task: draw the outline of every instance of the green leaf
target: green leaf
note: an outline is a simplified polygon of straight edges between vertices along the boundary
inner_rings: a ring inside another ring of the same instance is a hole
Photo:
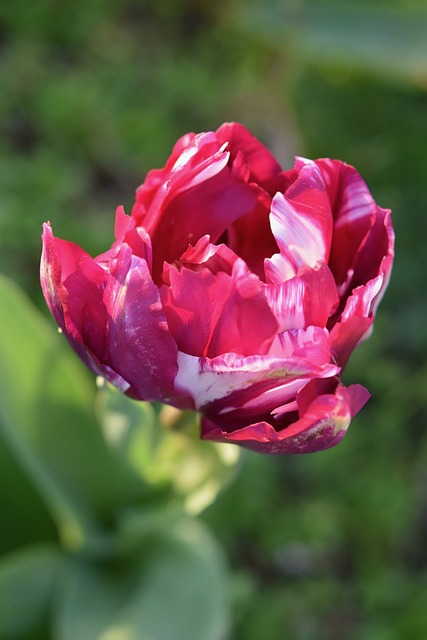
[[[266,39],[270,43],[291,52],[296,59],[302,57],[312,62],[337,64],[391,78],[398,78],[425,85],[427,78],[427,12],[425,8],[371,6],[364,4],[344,4],[326,2],[313,4],[271,3],[266,7],[264,3],[252,2],[240,6],[234,17],[235,23]]]
[[[8,638],[24,638],[36,632],[46,624],[50,602],[63,562],[63,558],[59,551],[53,547],[43,546],[26,549],[6,556],[0,563],[0,637],[4,639]]]
[[[147,487],[108,443],[99,428],[94,411],[95,386],[90,374],[68,347],[66,341],[28,300],[14,284],[4,278],[0,278],[0,407],[0,431],[11,450],[46,500],[57,523],[63,543],[69,548],[83,546],[91,535],[100,549],[100,532],[108,530],[114,522],[117,510],[125,505],[141,502],[147,492]]]
[[[103,640],[219,640],[225,637],[227,625],[227,599],[223,557],[221,551],[204,526],[194,521],[186,520],[178,523],[168,531],[144,541],[144,547],[140,549],[138,554],[114,563],[84,563],[71,565],[64,590],[59,597],[55,633],[56,640],[75,640],[79,638]]]
[[[19,546],[41,541],[57,541],[57,535],[54,523],[39,493],[12,454],[2,437],[0,427],[0,512],[7,521],[7,526],[0,526],[0,556]]]

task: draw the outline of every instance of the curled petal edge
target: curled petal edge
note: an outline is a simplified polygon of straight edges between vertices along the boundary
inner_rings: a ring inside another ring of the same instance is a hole
[[[228,433],[209,420],[203,419],[201,425],[201,439],[234,443],[259,452],[271,454],[295,454],[310,453],[327,449],[336,446],[344,437],[353,417],[369,399],[370,393],[361,385],[351,385],[347,387],[339,384],[334,394],[319,395],[310,404],[303,415],[295,422],[282,430],[276,431],[272,425],[264,421],[252,424],[237,430]]]

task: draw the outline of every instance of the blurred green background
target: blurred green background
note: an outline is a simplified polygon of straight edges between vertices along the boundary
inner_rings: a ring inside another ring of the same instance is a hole
[[[427,198],[427,8],[424,0],[298,0],[278,2],[233,0],[215,4],[199,0],[93,0],[37,0],[0,3],[0,271],[20,284],[47,317],[38,282],[41,223],[51,219],[56,235],[78,242],[93,254],[103,252],[111,243],[115,207],[121,203],[129,213],[135,190],[149,169],[163,165],[176,139],[185,132],[215,129],[225,120],[240,120],[274,152],[285,167],[291,166],[294,155],[337,157],[357,166],[381,207],[393,208],[397,242],[395,269],[371,339],[354,354],[344,379],[364,383],[372,393],[372,399],[352,425],[346,439],[334,450],[301,457],[269,457],[245,452],[237,478],[201,516],[226,549],[231,572],[231,640],[287,639],[292,640],[418,640],[427,637],[427,352],[425,259]],[[5,554],[36,542],[51,543],[57,536],[39,489],[5,447],[0,468],[0,552]],[[26,362],[25,345],[15,344],[15,359]],[[19,402],[26,403],[25,386],[14,391]],[[45,566],[52,567],[56,559],[48,555]],[[13,637],[31,638],[26,629]]]

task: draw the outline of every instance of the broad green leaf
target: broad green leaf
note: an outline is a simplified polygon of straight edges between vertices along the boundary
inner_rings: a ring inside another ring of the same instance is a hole
[[[239,459],[239,450],[237,446],[209,442],[200,440],[197,414],[190,412],[184,412],[165,406],[156,413],[150,404],[131,400],[109,385],[105,385],[100,391],[97,404],[101,423],[107,439],[122,453],[144,481],[152,485],[172,489],[175,504],[177,497],[188,514],[196,515],[212,503],[223,486],[230,481],[235,473],[235,466]]]
[[[57,535],[54,523],[39,493],[20,466],[2,437],[0,427],[0,512],[2,516],[2,521],[8,526],[0,526],[0,556],[22,545],[49,540],[56,541]]]
[[[63,556],[56,548],[47,546],[28,548],[21,551],[12,553],[2,559],[0,563],[0,638],[15,639],[25,638],[44,626],[48,617],[51,598],[59,578],[61,569],[63,565]]]
[[[317,63],[335,63],[372,74],[407,80],[426,86],[427,78],[427,9],[419,7],[405,8],[333,2],[297,3],[272,2],[268,5],[257,1],[242,4],[234,17],[234,21],[240,27],[247,28],[273,45],[291,51],[293,55]]]
[[[145,540],[144,545],[137,554],[124,558],[120,562],[73,564],[66,579],[65,588],[59,596],[54,638],[61,640],[74,640],[78,638],[94,640],[220,640],[225,637],[227,625],[227,591],[222,553],[204,526],[194,521],[186,520],[178,523],[168,531]]]
[[[84,544],[88,535],[107,528],[114,523],[116,512],[128,504],[140,503],[146,494],[146,486],[107,442],[98,426],[93,406],[95,389],[90,375],[69,348],[63,336],[59,336],[52,326],[13,283],[1,277],[0,285],[0,424],[5,441],[47,501],[59,528],[63,543],[71,549]]]

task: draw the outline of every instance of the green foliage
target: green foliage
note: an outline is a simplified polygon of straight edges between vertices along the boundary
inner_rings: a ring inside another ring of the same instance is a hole
[[[385,78],[392,81],[409,81],[425,85],[427,78],[427,42],[425,37],[427,26],[427,11],[424,3],[415,3],[410,7],[402,3],[337,2],[309,0],[299,4],[273,1],[267,6],[258,0],[252,0],[238,8],[235,19],[259,36],[276,41],[278,46],[292,52],[294,56],[301,56],[307,61],[323,65],[331,63]]]
[[[64,581],[61,601],[58,607],[54,628],[54,637],[60,640],[73,640],[77,638],[119,638],[123,640],[186,640],[193,637],[202,640],[217,640],[223,637],[226,620],[226,596],[221,553],[202,525],[188,521],[146,538],[140,549],[127,559],[109,563],[75,562]]]
[[[47,630],[47,622],[49,611],[49,606],[54,593],[55,584],[58,580],[63,563],[61,555],[55,547],[39,546],[17,551],[4,559],[0,564],[0,638],[43,638]]]
[[[167,640],[194,638],[202,640],[220,640],[228,623],[223,554],[204,526],[186,517],[186,512],[194,513],[209,505],[230,473],[234,460],[226,459],[215,445],[207,443],[199,449],[192,433],[174,432],[169,419],[159,418],[149,404],[132,402],[108,386],[97,392],[94,381],[52,326],[14,284],[4,278],[0,279],[0,334],[8,339],[0,341],[0,416],[1,494],[3,518],[12,525],[0,528],[0,547],[5,555],[0,560],[0,638],[40,639],[49,632],[54,640],[70,640],[76,638],[115,638]],[[27,535],[10,535],[27,522]],[[52,540],[48,546],[33,546],[36,540]],[[52,518],[60,535],[57,543]],[[15,502],[10,508],[12,486]]]

